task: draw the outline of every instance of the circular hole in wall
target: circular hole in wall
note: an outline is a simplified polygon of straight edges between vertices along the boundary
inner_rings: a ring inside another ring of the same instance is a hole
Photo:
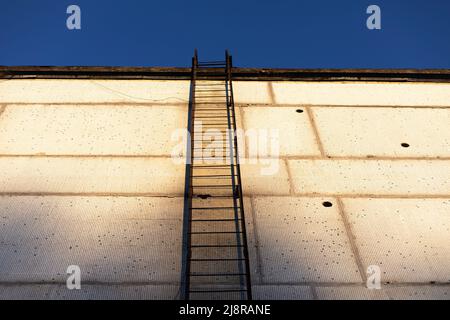
[[[407,143],[401,143],[401,146],[405,148],[407,148],[411,146]]]
[[[327,201],[326,201],[321,204],[325,207],[332,207],[333,204],[331,202]]]
[[[298,113],[302,113],[305,112],[301,109],[297,109],[296,112]]]

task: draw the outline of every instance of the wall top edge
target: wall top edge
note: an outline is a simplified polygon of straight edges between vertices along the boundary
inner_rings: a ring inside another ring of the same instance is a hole
[[[243,81],[366,81],[389,82],[450,82],[450,69],[282,69],[260,68],[232,68],[233,79]],[[5,79],[122,79],[187,80],[191,79],[191,68],[175,67],[110,67],[100,66],[96,67],[88,66],[0,66],[0,78]],[[198,79],[213,79],[224,71],[214,68],[198,71]]]

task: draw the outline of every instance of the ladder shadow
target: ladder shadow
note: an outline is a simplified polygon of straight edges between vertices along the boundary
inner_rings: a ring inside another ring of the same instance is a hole
[[[187,134],[186,153],[185,176],[184,204],[183,211],[182,243],[182,254],[180,288],[180,300],[186,300],[186,292],[189,288],[189,284],[187,283],[189,270],[189,263],[188,259],[189,251],[189,241],[188,241],[190,226],[190,205],[189,196],[191,176],[191,165],[192,161],[191,150],[191,140],[190,136],[191,132],[188,130]],[[192,115],[193,109],[195,91],[193,90],[195,85],[191,80],[189,90],[189,102],[188,109],[189,107],[188,115],[187,128],[193,128],[193,119]]]

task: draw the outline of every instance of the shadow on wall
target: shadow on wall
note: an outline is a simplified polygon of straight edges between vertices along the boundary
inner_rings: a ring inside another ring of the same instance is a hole
[[[14,283],[23,286],[30,284],[43,286],[42,291],[34,294],[40,298],[101,298],[103,294],[111,298],[125,298],[129,297],[149,299],[175,299],[178,294],[180,266],[179,261],[181,222],[179,215],[181,211],[181,199],[176,199],[137,197],[88,197],[44,196],[0,196],[0,282],[4,285],[0,297],[9,298],[8,291],[14,296]],[[71,265],[78,265],[81,270],[81,293],[77,290],[70,291],[66,288],[67,268]],[[33,289],[26,293],[23,288],[21,294],[32,294]]]

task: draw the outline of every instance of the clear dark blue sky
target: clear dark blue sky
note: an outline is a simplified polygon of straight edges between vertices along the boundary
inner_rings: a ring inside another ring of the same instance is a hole
[[[0,65],[62,65],[137,66],[189,66],[194,47],[199,49],[200,58],[207,59],[222,58],[224,48],[229,48],[234,56],[235,65],[248,67],[301,68],[450,68],[450,0],[275,0],[271,1],[259,0],[119,0],[1,0],[0,11]],[[82,13],[82,30],[70,32],[66,27],[66,7],[71,4],[80,5]],[[380,5],[382,12],[382,30],[371,31],[366,28],[366,8],[372,4]]]

